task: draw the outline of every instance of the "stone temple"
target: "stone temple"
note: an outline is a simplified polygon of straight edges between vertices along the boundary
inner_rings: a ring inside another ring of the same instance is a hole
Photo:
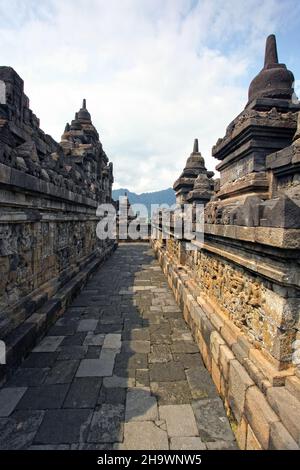
[[[294,92],[294,75],[278,59],[275,35],[270,35],[266,42],[264,66],[250,84],[247,104],[212,148],[220,178],[207,169],[197,140],[182,172],[173,187],[178,205],[204,205],[204,239],[202,245],[196,240],[178,239],[171,228],[166,239],[164,226],[158,217],[152,237],[146,243],[98,239],[96,209],[100,203],[112,203],[113,166],[104,151],[85,100],[72,121],[67,123],[59,144],[41,130],[23,89],[23,81],[12,68],[0,66],[0,348],[0,449],[150,449],[154,450],[283,449],[300,450],[300,107]]]

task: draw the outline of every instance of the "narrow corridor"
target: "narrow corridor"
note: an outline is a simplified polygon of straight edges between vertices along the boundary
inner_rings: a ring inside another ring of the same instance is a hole
[[[77,298],[0,391],[0,449],[182,449],[192,450],[211,449],[235,449],[236,445],[222,402],[208,373],[202,362],[201,357],[164,276],[148,244],[136,243],[120,245],[113,255],[90,279]]]

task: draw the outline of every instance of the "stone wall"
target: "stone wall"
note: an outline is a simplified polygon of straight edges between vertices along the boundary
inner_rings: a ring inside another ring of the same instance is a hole
[[[12,68],[0,67],[1,94],[0,99],[0,310],[0,338],[6,343],[7,357],[7,366],[1,366],[1,379],[17,365],[58,316],[62,314],[68,304],[84,283],[89,275],[109,254],[115,246],[114,241],[100,241],[96,236],[96,226],[99,219],[95,216],[98,203],[111,201],[112,166],[103,150],[98,134],[91,121],[85,102],[70,125],[67,124],[60,145],[40,129],[39,121],[29,108],[29,101],[23,90],[23,82]]]
[[[204,242],[175,239],[171,229],[168,234],[171,238],[164,240],[166,233],[163,224],[157,223],[158,237],[152,239],[152,243],[172,289],[198,344],[206,366],[210,372],[231,419],[241,449],[299,449],[300,436],[300,248],[300,103],[294,98],[293,75],[278,59],[274,35],[267,39],[264,67],[250,85],[248,102],[244,110],[228,126],[224,137],[218,140],[211,153],[219,160],[220,181],[214,183],[214,194],[206,203],[208,184],[196,187],[200,165],[203,179],[204,163],[193,167],[194,184],[190,179],[190,165],[186,165],[183,173],[174,185],[177,196],[185,196],[188,183],[191,204],[201,200],[204,204]],[[194,162],[197,155],[191,154]],[[201,190],[205,197],[201,198]]]
[[[254,275],[248,269],[227,260],[220,255],[212,254],[205,249],[187,252],[184,258],[184,242],[171,240],[165,243],[161,240],[152,239],[152,245],[170,285],[198,344],[204,362],[212,377],[218,391],[223,400],[239,445],[241,449],[299,449],[300,439],[299,415],[300,409],[300,379],[291,363],[284,369],[280,369],[277,362],[270,360],[270,356],[260,339],[260,333],[266,329],[265,337],[269,338],[269,329],[275,335],[270,317],[265,317],[264,310],[276,317],[286,296],[285,290],[271,291],[265,286],[261,277]],[[180,252],[180,263],[177,257]]]

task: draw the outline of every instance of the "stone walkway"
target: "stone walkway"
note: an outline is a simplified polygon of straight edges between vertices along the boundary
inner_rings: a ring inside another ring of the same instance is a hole
[[[172,293],[149,245],[145,244],[125,244],[120,246],[110,259],[95,274],[64,315],[49,331],[47,335],[34,350],[0,391],[0,449],[7,449],[185,449],[196,450],[237,448],[221,401],[210,377],[202,362],[196,346],[177,306]]]

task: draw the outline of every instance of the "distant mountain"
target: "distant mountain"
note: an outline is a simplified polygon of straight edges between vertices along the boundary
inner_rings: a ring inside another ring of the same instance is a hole
[[[137,194],[128,190],[129,189],[121,188],[112,191],[112,195],[114,200],[118,200],[119,196],[124,196],[126,192],[130,203],[131,204],[142,204],[146,206],[149,214],[150,214],[151,204],[166,204],[170,205],[175,204],[175,193],[173,189],[169,188],[164,190]]]

